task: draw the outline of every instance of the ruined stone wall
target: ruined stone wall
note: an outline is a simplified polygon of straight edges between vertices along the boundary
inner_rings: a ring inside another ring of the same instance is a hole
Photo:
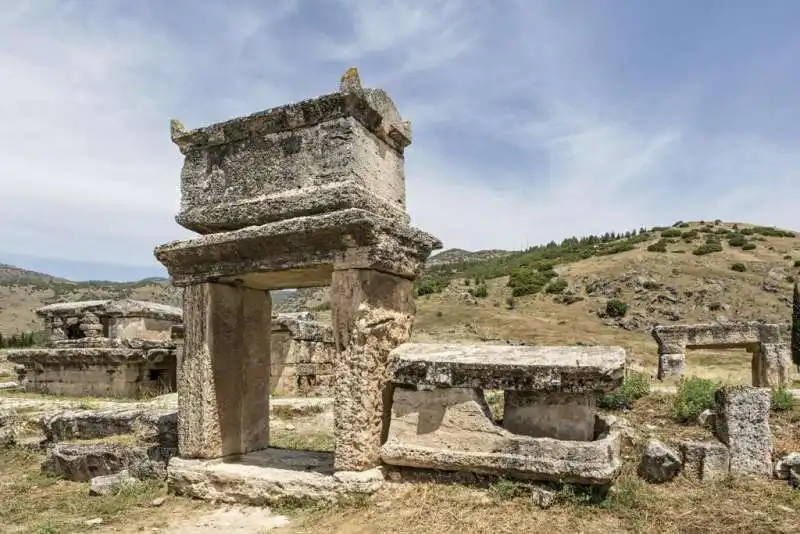
[[[295,396],[323,396],[331,394],[333,385],[333,364],[336,351],[331,326],[310,320],[278,315],[273,320],[271,343],[272,351],[270,373],[270,394],[278,396],[288,395]]]

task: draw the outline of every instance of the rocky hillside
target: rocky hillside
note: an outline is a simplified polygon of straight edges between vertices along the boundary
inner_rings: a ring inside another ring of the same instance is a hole
[[[739,320],[789,321],[792,283],[800,271],[800,239],[793,232],[748,224],[715,222],[679,222],[674,225],[617,234],[567,239],[522,251],[484,251],[473,253],[457,249],[446,250],[432,257],[416,289],[419,313],[415,336],[497,339],[515,338],[535,342],[591,342],[582,338],[616,336],[628,331],[642,341],[653,324]],[[152,279],[128,283],[89,282],[77,283],[4,265],[0,269],[0,334],[39,328],[32,310],[50,302],[96,298],[133,298],[179,305],[181,293],[164,280]],[[274,296],[275,308],[280,311],[316,310],[323,319],[330,307],[327,289],[308,289]]]

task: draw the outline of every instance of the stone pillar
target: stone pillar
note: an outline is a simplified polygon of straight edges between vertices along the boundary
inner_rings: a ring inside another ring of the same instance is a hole
[[[180,456],[188,458],[215,458],[268,448],[269,382],[265,377],[270,365],[271,296],[267,291],[216,283],[189,285],[184,292],[184,344],[178,370],[178,392],[179,412],[178,431]]]
[[[94,339],[102,337],[103,327],[99,319],[94,313],[86,312],[80,320],[80,329],[86,338],[94,338]]]
[[[334,335],[338,355],[334,365],[334,415],[335,465],[336,470],[365,470],[380,464],[380,448],[388,433],[391,403],[391,373],[389,358],[390,351],[410,338],[414,312],[413,285],[411,280],[376,271],[363,269],[346,269],[332,272],[331,295]]]
[[[531,437],[547,437],[561,440],[590,441],[594,439],[596,404],[596,396],[591,394],[542,393],[536,392],[504,391],[504,404],[503,427],[510,432]]]
[[[680,378],[684,375],[686,352],[675,352],[665,353],[659,352],[658,359],[658,366],[657,379],[662,380],[672,378]]]
[[[753,385],[757,387],[779,388],[788,387],[791,383],[791,369],[792,367],[790,345],[786,343],[759,343],[757,350],[754,354]]]
[[[716,392],[715,399],[716,403],[715,432],[718,438],[730,449],[730,472],[742,474],[756,474],[769,476],[772,472],[772,438],[769,426],[769,413],[771,401],[771,391],[767,389],[744,386],[725,386]]]

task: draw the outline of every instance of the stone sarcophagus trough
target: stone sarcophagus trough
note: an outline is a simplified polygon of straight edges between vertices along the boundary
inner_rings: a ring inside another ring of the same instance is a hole
[[[542,347],[407,343],[392,352],[394,391],[387,439],[380,451],[384,463],[396,466],[508,476],[544,481],[557,481],[580,484],[609,484],[621,470],[620,444],[621,434],[613,417],[596,414],[595,405],[597,397],[616,388],[623,379],[626,357],[625,350],[617,347]],[[501,425],[496,423],[485,400],[484,389],[504,391],[504,412]]]
[[[163,393],[174,391],[176,386],[176,347],[170,336],[171,325],[182,320],[182,310],[163,304],[131,300],[96,300],[53,304],[39,309],[35,312],[44,319],[46,331],[50,334],[46,347],[5,351],[9,362],[15,363],[19,382],[25,389],[61,395],[87,396],[123,396],[132,397],[146,393]]]

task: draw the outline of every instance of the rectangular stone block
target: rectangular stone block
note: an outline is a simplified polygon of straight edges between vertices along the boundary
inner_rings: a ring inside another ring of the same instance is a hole
[[[531,437],[548,437],[561,440],[590,441],[594,439],[596,411],[596,397],[592,394],[572,394],[505,391],[504,399],[503,427],[510,432]]]
[[[439,240],[413,227],[405,226],[361,209],[350,209],[322,215],[303,217],[170,243],[158,247],[155,252],[157,258],[169,271],[173,284],[180,286],[212,281],[238,284],[257,289],[280,289],[325,286],[330,285],[333,269],[367,269],[380,271],[412,279],[418,275],[431,251],[441,247]]]
[[[732,473],[765,475],[769,476],[772,472],[772,439],[769,423],[769,413],[771,402],[771,390],[744,386],[724,386],[716,392],[716,435],[728,447],[730,454],[730,469]]]
[[[215,458],[263,449],[268,447],[269,382],[266,378],[270,365],[270,340],[271,300],[268,292],[220,284],[201,284],[187,287],[184,296],[185,341],[183,355],[178,373],[179,432],[179,448],[182,458]]]
[[[409,221],[405,211],[405,187],[403,150],[411,139],[399,133],[406,127],[387,95],[379,102],[373,89],[357,94],[336,93],[272,109],[187,132],[173,121],[172,138],[186,157],[181,176],[182,200],[178,223],[200,233],[220,232],[292,218],[358,207],[403,223]]]
[[[570,393],[603,393],[615,389],[623,380],[626,354],[621,347],[533,347],[523,346],[426,343],[407,343],[395,349],[392,353],[394,382],[423,388],[462,387],[516,391],[559,392]]]
[[[727,446],[717,440],[700,442],[696,441],[682,441],[679,446],[683,460],[683,474],[688,478],[705,482],[716,478],[725,476],[729,473],[730,455]]]

